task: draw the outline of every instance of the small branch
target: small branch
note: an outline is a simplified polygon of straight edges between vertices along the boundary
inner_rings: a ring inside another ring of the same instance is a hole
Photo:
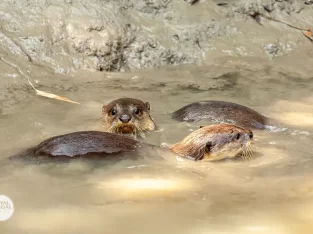
[[[271,17],[265,15],[259,12],[250,12],[249,15],[250,16],[254,19],[260,24],[260,17],[263,17],[269,20],[270,20],[284,24],[290,27],[298,30],[305,31],[304,33],[302,32],[305,37],[306,37],[313,42],[313,40],[311,28],[308,28],[306,29],[291,25],[291,24],[281,21]]]
[[[6,64],[12,67],[21,75],[27,78],[27,80],[31,87],[35,90],[37,95],[46,97],[59,100],[68,102],[77,104],[81,104],[80,103],[73,101],[65,97],[63,97],[53,94],[42,91],[39,90],[35,88],[33,84],[31,83],[30,78],[30,77],[23,72],[18,66],[11,62],[5,59],[1,56],[0,55],[0,60],[4,62]]]

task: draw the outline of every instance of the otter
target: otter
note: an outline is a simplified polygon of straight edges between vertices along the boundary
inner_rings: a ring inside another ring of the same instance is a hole
[[[172,113],[172,119],[182,122],[184,121],[189,122],[196,122],[202,120],[209,120],[214,122],[223,123],[229,123],[234,124],[240,126],[244,128],[255,129],[265,129],[267,126],[276,124],[274,120],[264,116],[253,110],[245,106],[238,104],[230,102],[222,101],[217,101],[214,100],[210,101],[202,101],[189,104],[179,109]]]
[[[253,134],[251,130],[242,128],[231,124],[219,124],[201,127],[188,135],[181,141],[168,148],[164,148],[140,142],[132,138],[118,134],[98,131],[83,131],[70,133],[49,138],[39,144],[16,155],[10,157],[10,159],[19,158],[48,158],[52,159],[63,158],[67,158],[71,159],[80,157],[87,158],[105,158],[108,156],[118,157],[122,155],[136,158],[136,155],[146,156],[148,151],[153,149],[153,155],[157,155],[165,158],[166,152],[170,152],[174,155],[194,160],[195,161],[204,160],[213,161],[228,158],[233,158],[239,155],[244,157],[252,155],[251,144],[253,140]]]
[[[140,100],[132,98],[120,98],[113,101],[102,107],[102,113],[104,121],[104,131],[119,134],[125,135],[140,136],[144,137],[144,132],[150,131],[154,131],[156,127],[155,124],[150,115],[150,106],[149,102],[144,102]]]

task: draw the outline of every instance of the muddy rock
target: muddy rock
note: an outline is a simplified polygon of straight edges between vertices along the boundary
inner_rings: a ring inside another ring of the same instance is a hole
[[[102,71],[127,71],[173,65],[212,62],[216,57],[231,56],[257,56],[272,59],[273,55],[283,55],[297,49],[298,45],[309,42],[300,32],[287,26],[261,18],[261,26],[247,14],[252,11],[257,11],[301,27],[310,27],[313,20],[313,8],[308,5],[309,1],[292,0],[284,1],[272,0],[226,1],[218,0],[210,1],[136,0],[122,1],[104,0],[93,0],[89,1],[81,0],[33,1],[23,0],[19,1],[2,0],[0,4],[0,18],[1,22],[0,41],[2,50],[50,68],[57,73],[69,73],[76,69],[88,69]]]

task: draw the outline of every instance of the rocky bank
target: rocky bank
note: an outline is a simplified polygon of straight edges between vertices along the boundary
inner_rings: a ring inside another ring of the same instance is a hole
[[[250,58],[257,58],[266,61],[278,60],[282,57],[299,56],[307,57],[311,62],[313,44],[308,38],[304,37],[301,31],[284,24],[261,17],[256,20],[248,15],[252,12],[259,12],[265,15],[305,29],[313,26],[313,2],[309,0],[203,0],[193,1],[173,0],[32,0],[1,0],[0,5],[0,18],[1,26],[0,30],[1,82],[0,98],[2,106],[8,106],[26,98],[31,89],[26,80],[16,78],[29,73],[35,79],[42,81],[53,74],[64,75],[79,71],[126,72],[142,69],[157,68],[169,65],[194,64],[211,64],[226,57],[235,59]]]

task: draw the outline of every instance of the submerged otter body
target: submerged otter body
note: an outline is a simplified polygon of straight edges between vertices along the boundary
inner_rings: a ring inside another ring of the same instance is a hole
[[[15,155],[10,157],[10,159],[24,159],[22,158],[31,159],[51,159],[55,160],[60,159],[69,159],[81,157],[90,158],[97,158],[105,156],[131,152],[135,151],[138,146],[139,148],[140,142],[128,137],[116,134],[106,132],[94,131],[80,131],[48,138],[36,146],[25,150]]]
[[[172,119],[179,121],[196,122],[202,120],[209,120],[214,122],[235,124],[242,127],[246,128],[257,129],[264,129],[268,125],[272,124],[272,120],[245,106],[234,103],[222,101],[202,101],[189,104],[172,113]]]
[[[155,146],[139,142],[131,138],[112,133],[95,131],[81,131],[53,137],[45,140],[39,144],[16,155],[11,157],[11,159],[32,158],[36,159],[45,158],[53,159],[64,158],[72,159],[79,157],[91,158],[95,156],[102,158],[109,156],[117,157],[123,153],[131,158],[140,155],[145,155],[147,149],[155,149],[162,154],[165,149]],[[174,155],[188,158],[196,161],[205,159],[212,160],[219,160],[225,158],[232,158],[242,153],[245,155],[250,152],[250,144],[253,139],[252,131],[228,124],[222,124],[203,127],[193,132],[187,136],[180,142],[166,150]],[[158,155],[162,157],[163,155]]]

